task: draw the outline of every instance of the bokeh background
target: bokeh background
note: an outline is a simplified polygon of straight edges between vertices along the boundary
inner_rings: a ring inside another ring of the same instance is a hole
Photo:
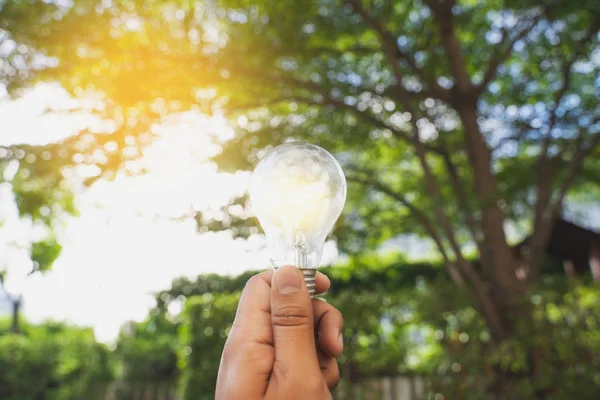
[[[345,314],[345,354],[339,359],[342,378],[335,399],[600,399],[600,125],[600,2],[589,0],[573,3],[555,0],[318,0],[314,1],[184,0],[0,0],[0,399],[212,399],[219,359],[245,282],[255,272],[270,266],[265,240],[245,196],[250,171],[267,150],[289,140],[309,141],[329,149],[343,165],[349,182],[348,204],[325,247],[322,269],[333,281],[326,299]]]

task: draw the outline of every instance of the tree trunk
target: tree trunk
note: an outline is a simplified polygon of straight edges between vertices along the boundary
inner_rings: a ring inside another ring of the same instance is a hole
[[[477,122],[477,106],[467,101],[457,108],[464,128],[467,154],[474,171],[474,189],[481,201],[480,205],[482,224],[484,254],[480,255],[484,280],[488,283],[494,311],[501,321],[500,329],[488,324],[496,345],[507,339],[525,334],[518,331],[518,325],[531,328],[532,311],[526,300],[529,287],[527,281],[518,277],[519,267],[525,267],[511,250],[507,240],[504,228],[505,216],[501,208],[496,178],[494,174],[490,150]],[[511,399],[514,394],[510,393],[511,381],[525,379],[496,365],[495,378],[488,390],[488,398],[502,400]],[[484,315],[488,323],[492,318]],[[530,321],[520,325],[520,321]]]
[[[500,199],[498,193],[496,177],[493,172],[490,151],[480,130],[477,120],[477,110],[475,105],[468,105],[458,110],[465,131],[467,152],[473,168],[475,183],[475,190],[479,197],[481,202],[482,220],[486,254],[481,255],[483,261],[491,263],[488,267],[489,278],[499,283],[502,288],[521,287],[515,275],[516,264],[506,239],[504,228],[505,217],[498,203]]]
[[[15,334],[21,333],[20,332],[20,327],[19,316],[21,304],[21,300],[22,299],[18,298],[12,301],[12,315],[11,332]]]
[[[500,329],[492,327],[492,336],[497,340],[501,340],[507,335],[509,318],[507,312],[514,298],[522,296],[525,285],[517,279],[515,272],[518,266],[517,260],[513,256],[510,247],[507,242],[504,227],[505,216],[499,206],[499,201],[496,178],[493,172],[490,151],[481,132],[477,120],[477,105],[466,102],[457,108],[465,133],[465,141],[469,160],[473,168],[474,176],[474,190],[480,198],[483,236],[484,240],[483,246],[484,252],[481,256],[483,270],[486,280],[490,285],[492,298],[496,306],[496,312],[503,321]],[[488,315],[486,320],[491,320]]]

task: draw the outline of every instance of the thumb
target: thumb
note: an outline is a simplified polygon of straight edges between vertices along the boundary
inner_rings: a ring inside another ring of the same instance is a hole
[[[271,313],[275,353],[275,363],[279,371],[292,376],[305,376],[307,372],[320,371],[316,351],[312,303],[301,271],[293,266],[284,266],[277,269],[272,278],[271,293]]]

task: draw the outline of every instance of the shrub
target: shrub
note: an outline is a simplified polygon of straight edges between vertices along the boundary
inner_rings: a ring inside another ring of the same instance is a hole
[[[182,400],[205,400],[213,399],[221,353],[234,318],[239,298],[239,293],[213,295],[207,294],[188,299],[184,313],[181,334],[182,347],[180,351],[180,368],[182,372],[181,382]]]
[[[114,376],[109,351],[105,346],[96,342],[91,330],[68,327],[52,323],[46,325],[30,327],[21,335],[6,334],[0,335],[0,395],[1,399],[36,400],[42,398],[51,400],[98,399],[104,397],[104,390]]]

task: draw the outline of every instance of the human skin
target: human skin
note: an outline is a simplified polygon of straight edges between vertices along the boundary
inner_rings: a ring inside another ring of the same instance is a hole
[[[248,281],[241,297],[236,316],[222,355],[216,387],[216,400],[260,400],[331,399],[331,391],[339,382],[339,371],[336,358],[343,352],[342,330],[343,320],[341,313],[331,305],[320,299],[311,300],[301,272],[294,266],[283,266],[274,271],[270,270],[254,276]],[[329,278],[317,272],[316,285],[317,293],[324,293],[330,286]]]

